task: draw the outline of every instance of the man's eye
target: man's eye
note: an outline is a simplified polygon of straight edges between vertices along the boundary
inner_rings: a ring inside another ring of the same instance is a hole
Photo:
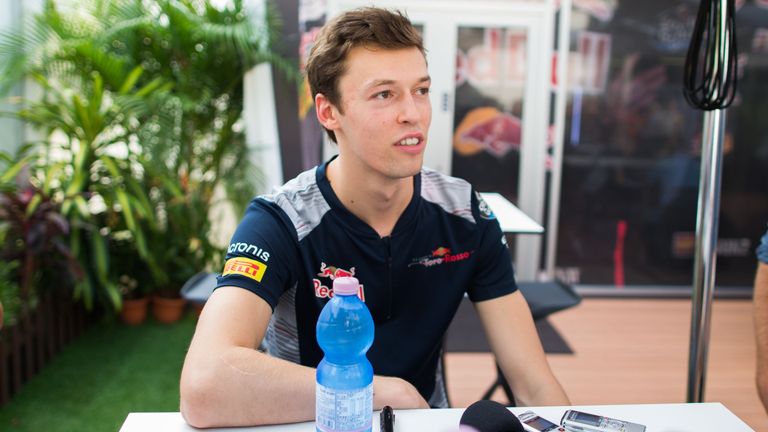
[[[392,95],[391,91],[387,90],[383,91],[382,91],[375,94],[374,97],[378,99],[387,99],[391,97]]]
[[[416,90],[417,94],[424,95],[428,95],[430,92],[430,88],[428,87],[421,87]]]

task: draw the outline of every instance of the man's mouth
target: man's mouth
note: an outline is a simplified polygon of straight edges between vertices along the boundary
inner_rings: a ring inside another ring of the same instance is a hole
[[[405,146],[414,146],[419,144],[421,140],[420,139],[415,137],[410,137],[412,138],[406,138],[399,141],[398,145]]]

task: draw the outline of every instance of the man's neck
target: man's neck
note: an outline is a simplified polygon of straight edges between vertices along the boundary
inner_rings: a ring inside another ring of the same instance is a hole
[[[371,227],[382,237],[387,237],[391,234],[400,216],[407,207],[413,197],[413,177],[394,179],[377,176],[353,166],[346,165],[340,157],[331,162],[327,168],[327,177],[334,192],[344,207]]]

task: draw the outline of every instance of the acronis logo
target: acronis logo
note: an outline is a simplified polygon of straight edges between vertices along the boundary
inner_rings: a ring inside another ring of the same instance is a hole
[[[231,243],[228,249],[228,254],[239,253],[244,253],[260,259],[265,262],[268,262],[270,255],[270,253],[257,246],[247,243],[243,242]]]

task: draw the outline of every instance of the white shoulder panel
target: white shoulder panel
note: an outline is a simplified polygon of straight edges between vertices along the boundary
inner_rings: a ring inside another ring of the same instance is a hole
[[[427,168],[423,168],[421,174],[421,194],[422,198],[441,207],[446,212],[463,218],[472,223],[476,223],[472,213],[471,202],[472,187],[467,181],[454,177],[448,176],[433,170]]]
[[[262,197],[277,204],[288,216],[292,222],[297,233],[299,242],[314,229],[318,226],[323,216],[331,209],[322,194],[316,182],[315,168],[304,172],[281,187]]]

